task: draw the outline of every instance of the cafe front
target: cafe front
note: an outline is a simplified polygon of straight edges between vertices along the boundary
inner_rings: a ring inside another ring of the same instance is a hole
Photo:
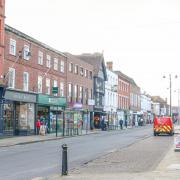
[[[54,133],[57,131],[60,133],[64,132],[63,131],[63,113],[66,106],[66,98],[64,97],[60,97],[45,95],[40,94],[38,95],[37,108],[37,115],[36,122],[39,118],[41,122],[41,124],[47,125],[47,133]]]

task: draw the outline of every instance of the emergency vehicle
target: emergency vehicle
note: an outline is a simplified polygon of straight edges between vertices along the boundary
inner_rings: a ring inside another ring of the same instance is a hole
[[[168,134],[172,136],[174,135],[174,127],[173,122],[171,117],[155,117],[154,122],[154,136],[161,134]]]

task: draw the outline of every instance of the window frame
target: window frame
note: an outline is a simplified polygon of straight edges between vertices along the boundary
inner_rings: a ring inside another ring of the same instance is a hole
[[[9,49],[9,54],[14,55],[12,56],[16,56],[16,40],[11,38],[10,40]],[[12,46],[13,48],[11,48]],[[13,51],[11,50],[13,49]]]
[[[29,91],[29,73],[27,72],[23,72],[23,90],[25,91]],[[26,74],[27,76],[26,75],[27,79],[25,80],[27,80],[27,84],[26,85],[25,83],[24,75]],[[26,86],[25,88],[25,84]]]

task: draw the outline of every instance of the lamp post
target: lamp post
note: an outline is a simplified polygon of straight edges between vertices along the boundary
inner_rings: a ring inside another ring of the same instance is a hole
[[[169,81],[170,85],[169,83],[170,97],[169,96],[170,100],[170,113],[169,113],[171,118],[172,114],[172,76],[173,75],[169,74]],[[176,78],[179,76],[175,75],[175,79]],[[164,78],[166,78],[165,74],[163,77]]]

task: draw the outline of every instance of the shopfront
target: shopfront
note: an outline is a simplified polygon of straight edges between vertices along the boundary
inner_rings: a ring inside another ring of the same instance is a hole
[[[57,131],[60,133],[64,132],[63,131],[63,113],[66,106],[66,98],[62,97],[51,96],[47,95],[43,95],[39,94],[38,97],[37,113],[37,117],[36,120],[39,119],[40,119],[41,123],[47,126],[47,133],[53,133]]]
[[[24,92],[11,90],[6,90],[6,91],[3,104],[1,104],[1,108],[2,130],[2,134],[5,135],[27,135],[34,134],[35,132],[35,106],[37,99],[37,95],[33,93]]]

